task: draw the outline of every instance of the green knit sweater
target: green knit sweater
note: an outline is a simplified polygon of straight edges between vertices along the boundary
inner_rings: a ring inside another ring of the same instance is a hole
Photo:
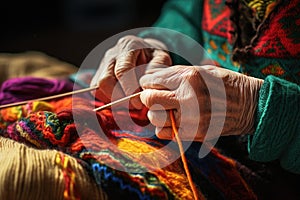
[[[201,0],[169,0],[162,9],[161,15],[154,26],[171,29],[187,35],[202,45],[214,61],[222,67],[236,71],[259,78],[264,79],[264,84],[260,90],[257,111],[257,125],[255,133],[250,136],[248,147],[249,151],[249,157],[254,160],[265,162],[279,159],[283,168],[295,173],[300,173],[300,60],[300,47],[300,35],[295,33],[300,32],[300,26],[290,24],[300,18],[296,8],[300,8],[300,0],[295,0],[283,2],[274,0],[268,1],[258,9],[250,3],[234,3],[227,1],[229,6],[225,5],[225,1]],[[193,51],[193,47],[183,42],[174,32],[174,37],[167,37],[158,30],[151,29],[141,32],[140,37],[149,37],[158,39],[165,43],[169,49],[179,48],[187,52]],[[177,55],[172,54],[173,64],[187,64],[184,60]]]

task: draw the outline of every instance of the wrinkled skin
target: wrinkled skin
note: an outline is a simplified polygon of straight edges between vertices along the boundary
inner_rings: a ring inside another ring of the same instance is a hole
[[[207,65],[205,66],[175,66],[164,69],[154,69],[140,79],[140,84],[144,90],[140,96],[142,103],[149,108],[148,115],[149,120],[156,128],[156,133],[159,138],[164,139],[172,139],[172,133],[170,116],[168,110],[175,110],[175,115],[182,139],[189,140],[203,141],[210,125],[215,127],[222,126],[219,133],[213,133],[207,138],[215,138],[221,135],[238,135],[253,132],[254,128],[255,112],[257,104],[258,92],[264,80],[254,78],[228,70],[213,66]],[[193,109],[198,107],[200,112],[193,114]],[[195,133],[191,132],[191,127],[198,127]],[[188,112],[184,112],[180,108],[188,109]],[[214,106],[213,113],[211,104]],[[224,123],[217,124],[223,120]],[[224,95],[222,97],[222,87]]]
[[[164,139],[172,139],[172,131],[169,110],[174,110],[177,124],[182,139],[187,140],[203,141],[204,137],[212,138],[216,138],[222,135],[236,135],[254,132],[255,111],[257,106],[258,93],[263,81],[262,80],[210,65],[194,66],[171,66],[172,62],[164,44],[157,40],[148,38],[144,39],[134,36],[126,36],[118,40],[115,46],[108,50],[103,58],[99,67],[95,75],[92,80],[91,85],[99,85],[99,89],[96,90],[94,94],[96,98],[106,103],[132,94],[143,89],[144,90],[139,97],[131,98],[130,109],[141,109],[143,105],[149,108],[148,115],[149,120],[156,128],[156,133],[159,138]]]
[[[99,85],[99,89],[94,94],[96,98],[106,103],[111,102],[113,91],[114,93],[114,99],[118,99],[132,94],[140,90],[139,79],[143,74],[147,73],[147,70],[158,67],[166,67],[171,65],[171,59],[169,55],[165,50],[166,48],[163,43],[153,39],[144,39],[134,36],[129,35],[120,39],[115,46],[108,50],[103,58],[97,71],[91,82],[91,86]],[[138,97],[132,99],[131,102],[134,108],[139,109],[143,106]],[[146,64],[146,67],[138,67]]]

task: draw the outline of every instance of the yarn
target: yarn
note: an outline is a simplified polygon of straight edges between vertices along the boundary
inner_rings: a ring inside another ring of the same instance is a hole
[[[69,160],[69,158],[64,156],[65,155],[61,153],[57,153],[56,156],[56,163],[62,168],[63,174],[65,180],[65,184],[64,199],[69,200],[77,200],[79,199],[75,191],[74,184],[75,186],[75,176],[76,176],[74,172],[70,167]]]
[[[65,198],[64,191],[70,191],[73,187],[73,196],[77,198],[89,200],[99,199],[103,200],[107,199],[106,194],[98,187],[94,181],[89,175],[83,166],[74,158],[61,152],[54,150],[41,150],[35,149],[6,138],[0,137],[0,160],[1,164],[0,173],[0,199],[5,199],[24,200],[22,199],[39,200],[41,199],[46,200],[54,200],[73,199],[71,198]],[[71,197],[72,192],[67,194]],[[57,162],[59,157],[61,162]]]
[[[14,128],[12,128],[8,131],[8,135],[12,138],[19,140],[24,140],[30,144],[35,146],[41,148],[63,147],[70,143],[71,136],[71,132],[67,131],[68,129],[64,131],[66,126],[69,125],[65,121],[60,121],[54,113],[46,111],[40,111],[38,112],[29,114],[27,117],[21,119],[14,124]]]
[[[85,192],[72,189],[78,187],[74,181],[78,175],[74,168],[69,168],[69,157],[65,158],[67,154],[77,159],[79,163],[107,195],[111,199],[120,199],[127,195],[131,199],[193,199],[194,197],[182,164],[179,158],[172,163],[167,165],[167,158],[177,154],[178,150],[169,148],[162,150],[166,143],[154,137],[151,128],[144,129],[143,126],[133,125],[126,125],[126,112],[121,110],[113,113],[110,109],[95,113],[91,109],[95,107],[93,100],[78,97],[74,98],[67,97],[46,103],[39,102],[40,106],[36,106],[29,112],[24,112],[29,105],[24,105],[17,108],[13,107],[1,110],[0,123],[2,127],[1,135],[38,149],[54,149],[64,154],[55,154],[56,163],[63,172],[64,186],[64,199],[81,198]],[[220,157],[216,149],[200,162],[194,151],[202,144],[198,143],[195,147],[187,150],[187,164],[195,181],[197,197],[207,196],[213,199],[221,196],[225,198],[234,197],[249,199],[255,199],[255,195],[240,176],[232,159]],[[131,111],[130,118],[144,125],[148,123],[146,116],[147,110]],[[156,152],[161,150],[156,156],[150,157],[145,153]],[[100,124],[103,134],[99,130],[95,123]],[[7,117],[7,113],[14,113],[14,117]],[[130,131],[118,128],[120,124]],[[79,118],[75,127],[74,116]],[[160,164],[166,164],[165,168],[158,168]],[[140,137],[144,135],[152,135],[151,137]],[[92,114],[97,116],[91,119]],[[42,110],[45,108],[52,111]],[[15,110],[19,112],[11,112]]]
[[[32,77],[22,77],[20,78],[14,78],[7,80],[1,85],[0,94],[0,105],[26,100],[34,99],[46,96],[49,96],[66,92],[73,91],[73,83],[66,79],[60,79],[62,80],[54,79],[48,79]]]

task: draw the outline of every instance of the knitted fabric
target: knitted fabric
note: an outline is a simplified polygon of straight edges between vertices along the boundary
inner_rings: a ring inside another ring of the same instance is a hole
[[[264,79],[269,75],[273,75],[300,84],[299,50],[298,31],[299,26],[292,24],[297,22],[299,18],[299,0],[287,1],[228,1],[221,1],[205,0],[202,22],[202,30],[204,42],[203,45],[207,51],[209,56],[217,65],[234,71],[238,71],[251,76]]]
[[[300,172],[299,165],[300,167],[300,159],[299,161],[300,153],[300,145],[299,134],[294,134],[295,130],[299,130],[300,111],[300,107],[299,103],[300,99],[300,88],[296,84],[292,84],[287,81],[283,82],[279,79],[273,76],[268,76],[261,91],[259,102],[258,119],[259,128],[256,133],[250,141],[249,149],[250,155],[249,153],[250,158],[260,161],[268,161],[280,159],[282,166],[288,170],[299,174]],[[265,103],[269,101],[277,102],[276,105]],[[289,123],[296,125],[294,126],[285,126]],[[283,88],[285,89],[279,92],[278,88]],[[285,104],[284,101],[290,102],[292,104]],[[296,99],[294,93],[298,94]],[[298,105],[297,107],[287,105]],[[271,112],[277,110],[277,113]],[[272,108],[274,105],[277,109]],[[273,116],[277,116],[280,115],[279,118]],[[281,119],[280,123],[277,119]],[[276,130],[280,130],[280,132],[276,132]],[[266,107],[263,105],[269,105]]]
[[[107,197],[92,179],[84,168],[75,158],[55,150],[39,150],[35,148],[31,148],[25,145],[3,137],[0,137],[0,160],[1,164],[0,173],[0,199],[9,199],[18,200],[16,199],[45,200],[58,200],[69,199],[67,200],[84,199],[90,200],[99,199],[107,199]]]
[[[291,1],[284,1],[277,7],[274,10],[270,15],[270,16],[262,25],[260,29],[258,38],[254,42],[252,51],[254,55],[261,56],[276,58],[299,58],[300,56],[299,47],[300,43],[299,38],[300,29],[297,22],[300,18],[299,14],[300,10],[300,0],[293,0]]]
[[[161,169],[155,167],[162,162],[166,162],[166,157],[171,156],[178,152],[175,144],[173,148],[167,148],[156,157],[145,157],[143,153],[156,151],[165,145],[163,141],[153,138],[138,137],[138,135],[148,134],[139,126],[127,126],[128,130],[120,130],[112,117],[112,112],[108,110],[97,113],[97,119],[109,140],[100,136],[96,127],[90,126],[91,107],[94,103],[86,99],[77,98],[73,99],[70,97],[50,102],[34,102],[34,104],[40,104],[44,106],[37,106],[29,112],[23,112],[29,105],[9,108],[1,110],[1,135],[12,139],[37,149],[54,149],[67,154],[77,159],[107,195],[109,199],[117,199],[129,197],[133,199],[192,199],[192,193],[185,176],[181,161],[179,159]],[[222,155],[215,149],[202,159],[197,158],[197,152],[201,144],[196,142],[186,153],[189,161],[189,166],[192,172],[194,181],[208,199],[256,199],[255,195],[239,173],[236,161]],[[132,111],[131,116],[139,124],[147,124],[145,111]],[[76,172],[64,174],[66,184],[70,185],[73,176],[78,176]],[[126,124],[126,120],[122,121],[123,111],[117,111],[118,124]],[[73,115],[80,116],[83,122],[75,125]],[[130,173],[125,171],[140,170],[149,172],[137,173]],[[79,197],[83,195],[85,191],[78,191],[75,196]],[[55,159],[64,164],[62,156]],[[112,163],[120,169],[125,170],[117,170],[111,167]],[[71,190],[65,188],[64,193],[69,195]],[[134,151],[139,156],[131,156]],[[72,183],[72,187],[77,187],[76,183]]]

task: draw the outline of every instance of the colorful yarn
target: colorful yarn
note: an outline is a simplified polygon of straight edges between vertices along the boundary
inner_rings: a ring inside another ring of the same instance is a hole
[[[29,114],[27,117],[21,119],[11,126],[13,127],[8,131],[8,135],[16,140],[25,140],[30,144],[35,146],[39,148],[44,148],[63,147],[70,143],[71,137],[72,132],[68,131],[68,122],[60,121],[54,113],[46,111],[40,111],[38,112]]]
[[[193,192],[189,185],[182,163],[179,158],[167,166],[166,160],[178,153],[178,149],[167,148],[163,150],[165,141],[158,140],[149,128],[145,129],[141,126],[126,124],[125,112],[120,110],[113,114],[111,110],[106,110],[96,113],[92,111],[93,103],[87,99],[68,97],[47,103],[40,103],[41,106],[36,106],[28,114],[23,110],[31,105],[22,105],[13,117],[5,116],[17,108],[8,108],[1,112],[1,118],[4,129],[1,131],[1,135],[40,149],[55,149],[68,154],[77,159],[80,164],[91,174],[95,181],[105,192],[110,199],[121,199],[125,196],[131,199],[193,199]],[[235,161],[229,158],[221,156],[216,149],[201,161],[197,156],[197,150],[202,144],[198,143],[186,151],[187,164],[195,181],[196,195],[208,197],[213,199],[221,197],[229,199],[255,199],[255,196],[238,172]],[[77,187],[72,182],[77,175],[72,173],[68,167],[67,160],[61,156],[56,158],[56,163],[63,167],[65,184],[65,199],[75,199],[82,194],[74,193],[72,188]],[[145,125],[149,122],[146,117],[146,110],[130,112],[130,117],[141,124]],[[119,123],[131,130],[120,130],[115,120]],[[149,153],[155,152],[161,150],[156,156],[145,156]],[[75,127],[74,116],[80,117]],[[98,126],[93,123],[100,124],[103,132],[102,136]],[[165,168],[158,168],[161,163],[166,164]],[[91,114],[96,115],[95,119],[91,118]],[[2,119],[11,119],[8,122]],[[45,108],[53,111],[42,110]],[[140,137],[149,135],[152,137]]]
[[[0,137],[0,161],[1,165],[0,172],[0,199],[10,199],[19,200],[23,199],[38,200],[61,200],[66,199],[64,196],[65,189],[67,189],[69,197],[73,196],[85,200],[86,199],[98,199],[103,200],[107,199],[106,195],[101,188],[97,186],[91,176],[87,172],[85,168],[74,158],[56,150],[39,150],[6,138]],[[73,187],[73,195],[71,192]]]
[[[73,90],[73,83],[68,80],[63,79],[59,80],[55,79],[47,79],[32,77],[23,77],[21,78],[13,78],[6,81],[1,85],[0,94],[0,105],[11,103],[43,97],[68,92]]]
[[[271,11],[274,6],[274,3],[276,6],[276,0],[264,0],[266,1],[258,0],[245,0],[245,2],[252,10],[253,11],[256,18],[261,21],[266,18]]]
[[[71,168],[69,164],[69,160],[67,156],[66,158],[63,153],[57,153],[55,161],[62,169],[63,174],[65,181],[64,199],[67,200],[77,200],[79,199],[75,191],[75,176],[76,176],[74,172]]]

